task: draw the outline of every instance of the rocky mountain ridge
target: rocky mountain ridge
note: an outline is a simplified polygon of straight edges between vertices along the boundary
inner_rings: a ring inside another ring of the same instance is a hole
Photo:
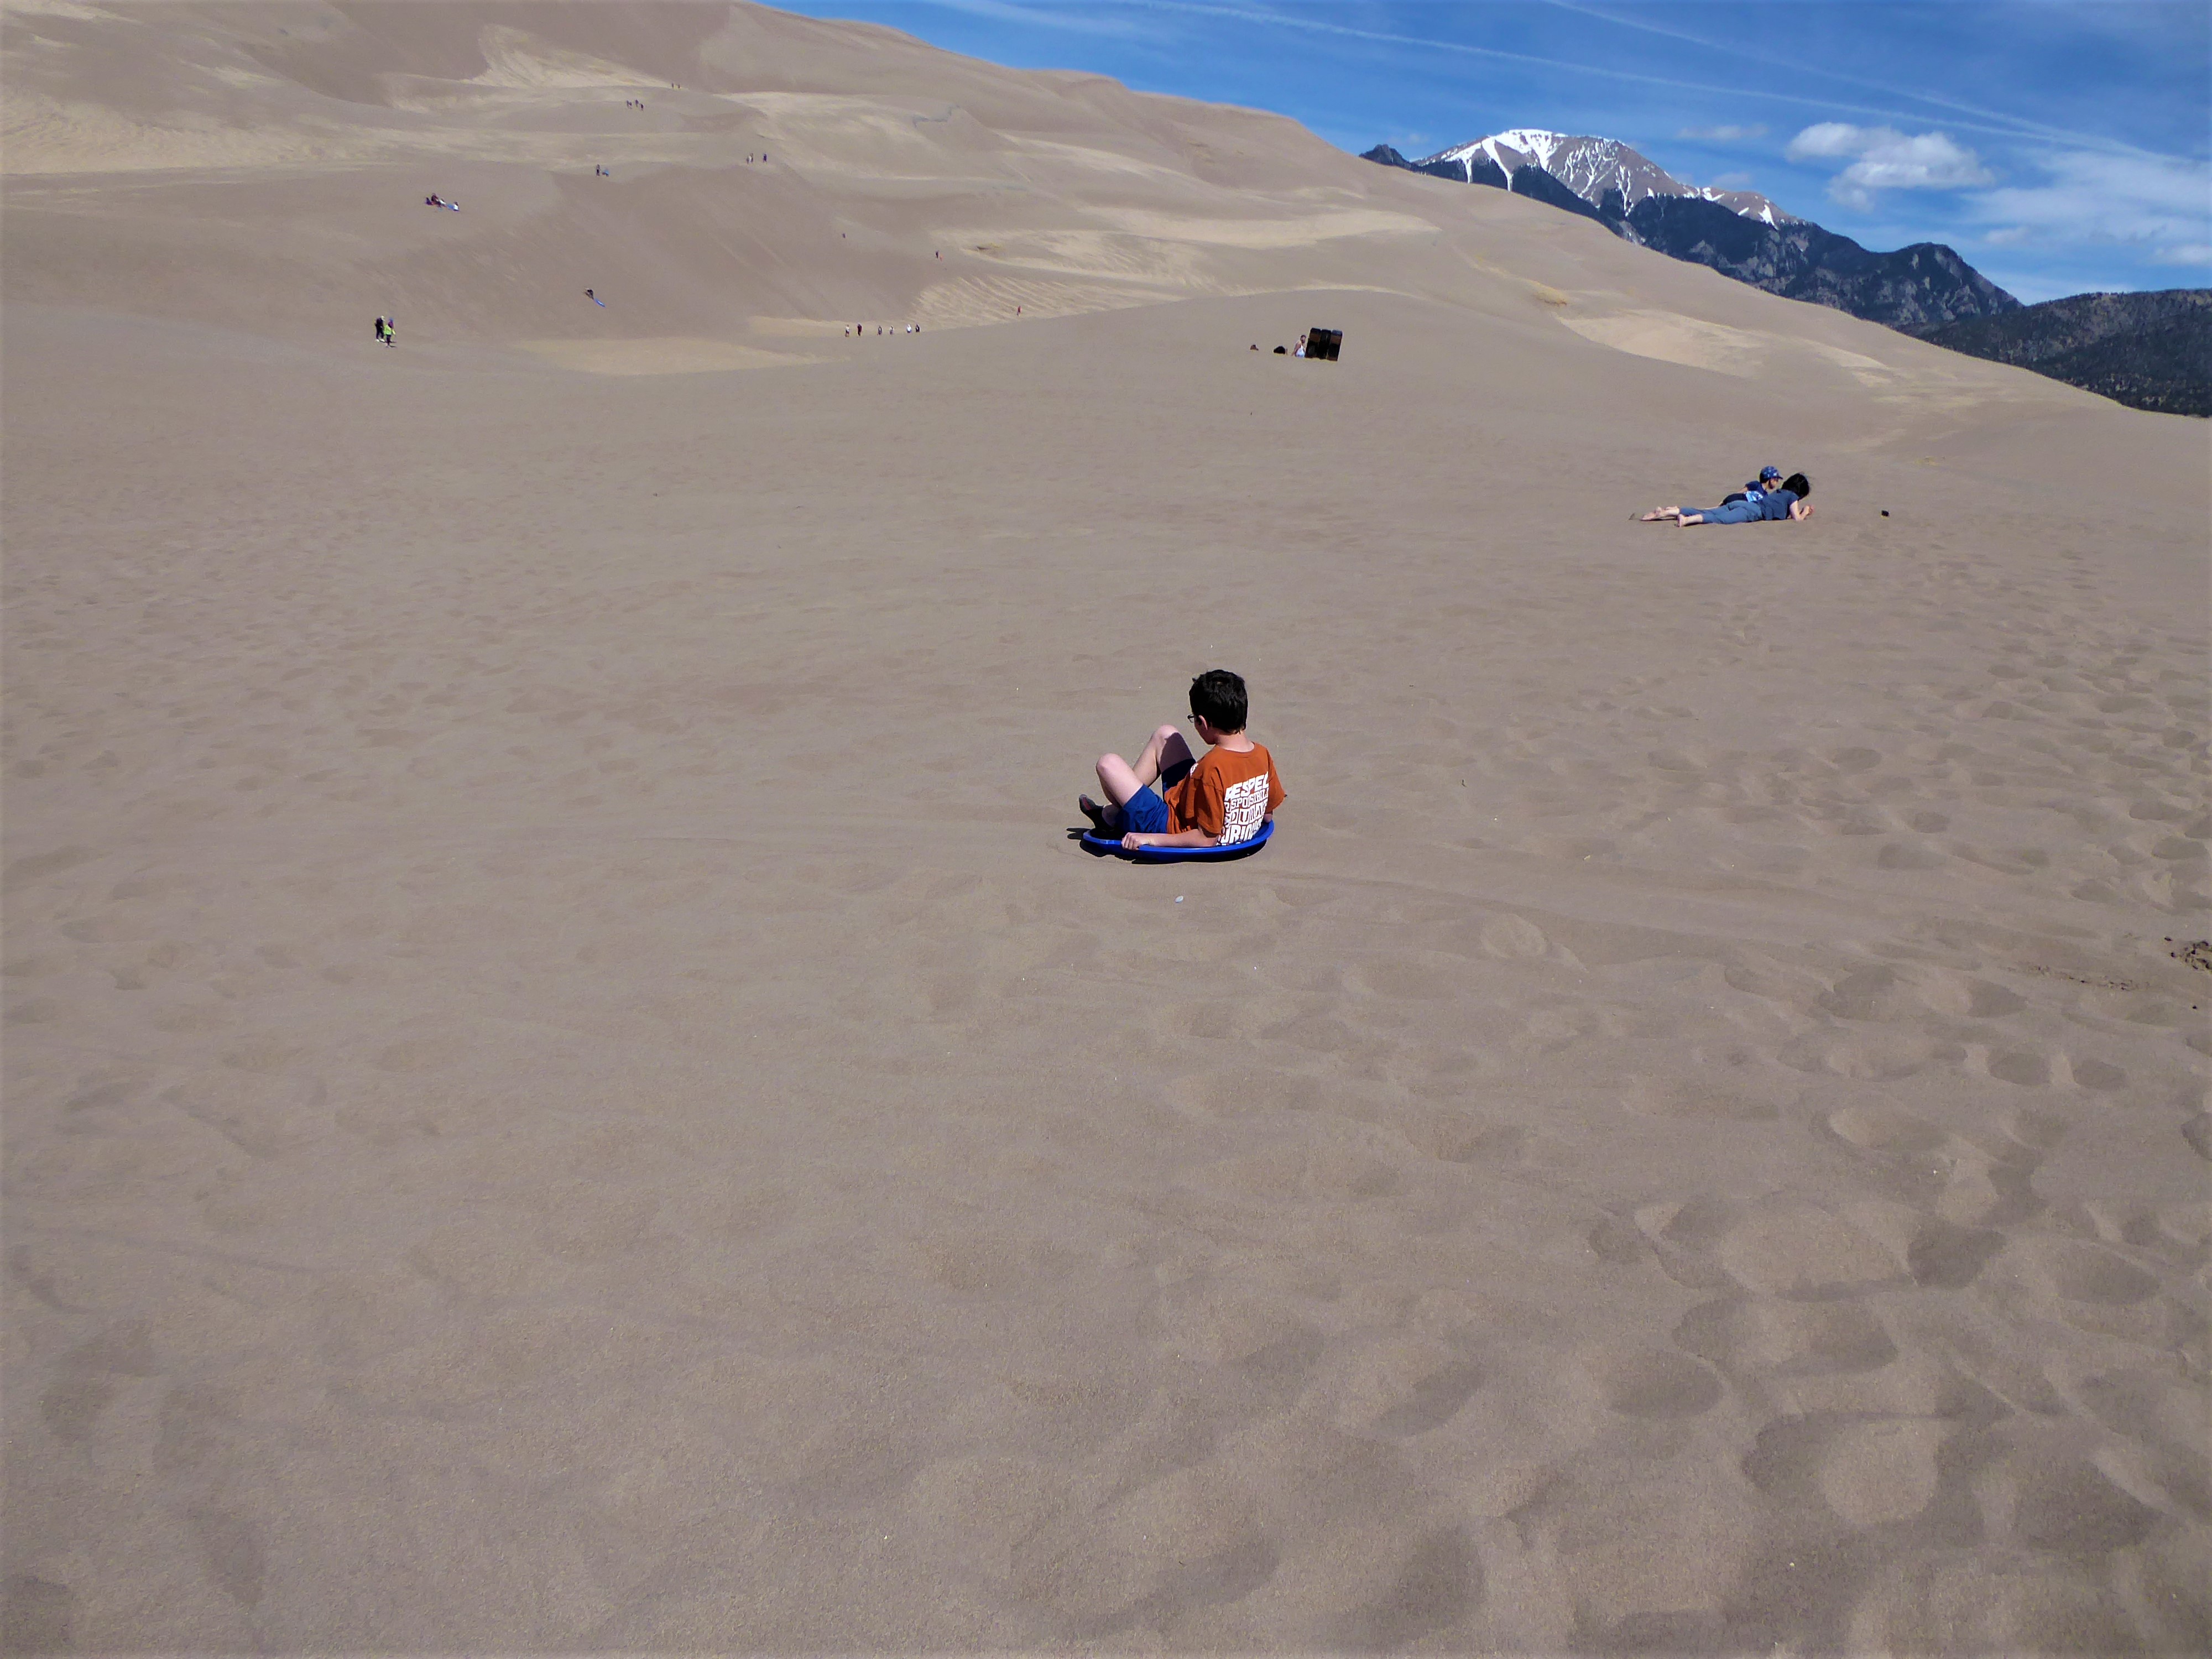
[[[1388,144],[1365,151],[1364,159],[1457,181],[1504,189],[1598,221],[1624,239],[1779,295],[1826,306],[1915,333],[2017,310],[2020,303],[1944,245],[1924,242],[1883,254],[1784,211],[1761,195],[1689,186],[1619,140],[1516,128],[1411,161]]]
[[[1617,140],[1590,135],[1565,135],[1538,129],[1515,129],[1448,149],[1410,165],[1415,170],[1450,177],[1455,168],[1469,182],[1492,182],[1475,179],[1476,169],[1494,170],[1505,180],[1526,167],[1538,167],[1592,205],[1601,204],[1608,191],[1619,192],[1626,210],[1651,197],[1680,197],[1717,203],[1742,216],[1774,225],[1794,218],[1758,192],[1691,185],[1674,177],[1640,153]]]

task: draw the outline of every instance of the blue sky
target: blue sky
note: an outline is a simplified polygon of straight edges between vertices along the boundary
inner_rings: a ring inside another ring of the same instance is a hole
[[[2025,301],[2088,290],[2212,286],[2212,6],[2154,0],[1983,4],[1958,0],[1715,0],[1585,3],[1581,0],[1428,0],[1428,3],[1206,0],[781,0],[787,10],[886,23],[946,48],[1012,66],[1091,70],[1141,89],[1260,107],[1290,115],[1346,150],[1387,141],[1413,157],[1516,125],[1621,138],[1686,181],[1747,187],[1875,249],[1942,240]]]

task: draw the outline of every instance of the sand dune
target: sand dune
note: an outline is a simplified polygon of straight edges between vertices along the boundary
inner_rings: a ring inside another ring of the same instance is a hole
[[[2207,1028],[2206,466],[2201,431],[1668,263],[1536,204],[1359,164],[1282,121],[953,59],[883,31],[724,6],[9,7],[6,24],[6,1629],[9,1650],[1137,1649],[1568,1651],[2198,1651],[2207,1638]],[[1091,757],[1137,743],[1213,662],[1243,671],[1291,793],[1274,844],[1243,864],[1175,871],[1093,863],[1064,838]],[[1713,495],[1768,459],[1815,477],[1809,525],[1700,533],[1630,523],[1636,508]],[[1346,331],[1334,366],[1268,353],[1315,324]]]

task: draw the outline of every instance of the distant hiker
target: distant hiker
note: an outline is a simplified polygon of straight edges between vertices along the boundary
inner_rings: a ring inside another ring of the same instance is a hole
[[[388,348],[396,349],[396,319],[387,317],[384,323],[384,342]]]
[[[1814,510],[1806,499],[1810,490],[1809,481],[1802,472],[1793,474],[1776,486],[1743,492],[1741,497],[1711,509],[1686,509],[1672,506],[1641,516],[1644,523],[1672,520],[1681,528],[1700,524],[1732,525],[1766,521],[1802,521],[1809,518]],[[1763,473],[1758,483],[1765,484],[1767,474]]]
[[[595,305],[604,308],[605,302],[598,299],[592,289],[588,288],[584,290],[586,298],[592,300]]]
[[[380,344],[383,343],[385,333],[385,319],[380,315],[374,320],[374,336],[376,342]]]
[[[1307,344],[1308,336],[1303,332],[1299,337],[1295,349],[1291,355],[1299,359],[1307,356]]]

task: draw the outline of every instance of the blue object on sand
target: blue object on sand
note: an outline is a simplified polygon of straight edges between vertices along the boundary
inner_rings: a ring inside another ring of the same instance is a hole
[[[1273,836],[1272,819],[1264,822],[1256,835],[1244,842],[1196,847],[1149,847],[1132,852],[1121,847],[1121,839],[1087,832],[1082,837],[1082,845],[1095,854],[1115,854],[1135,861],[1164,863],[1229,860],[1248,855],[1261,848]]]

